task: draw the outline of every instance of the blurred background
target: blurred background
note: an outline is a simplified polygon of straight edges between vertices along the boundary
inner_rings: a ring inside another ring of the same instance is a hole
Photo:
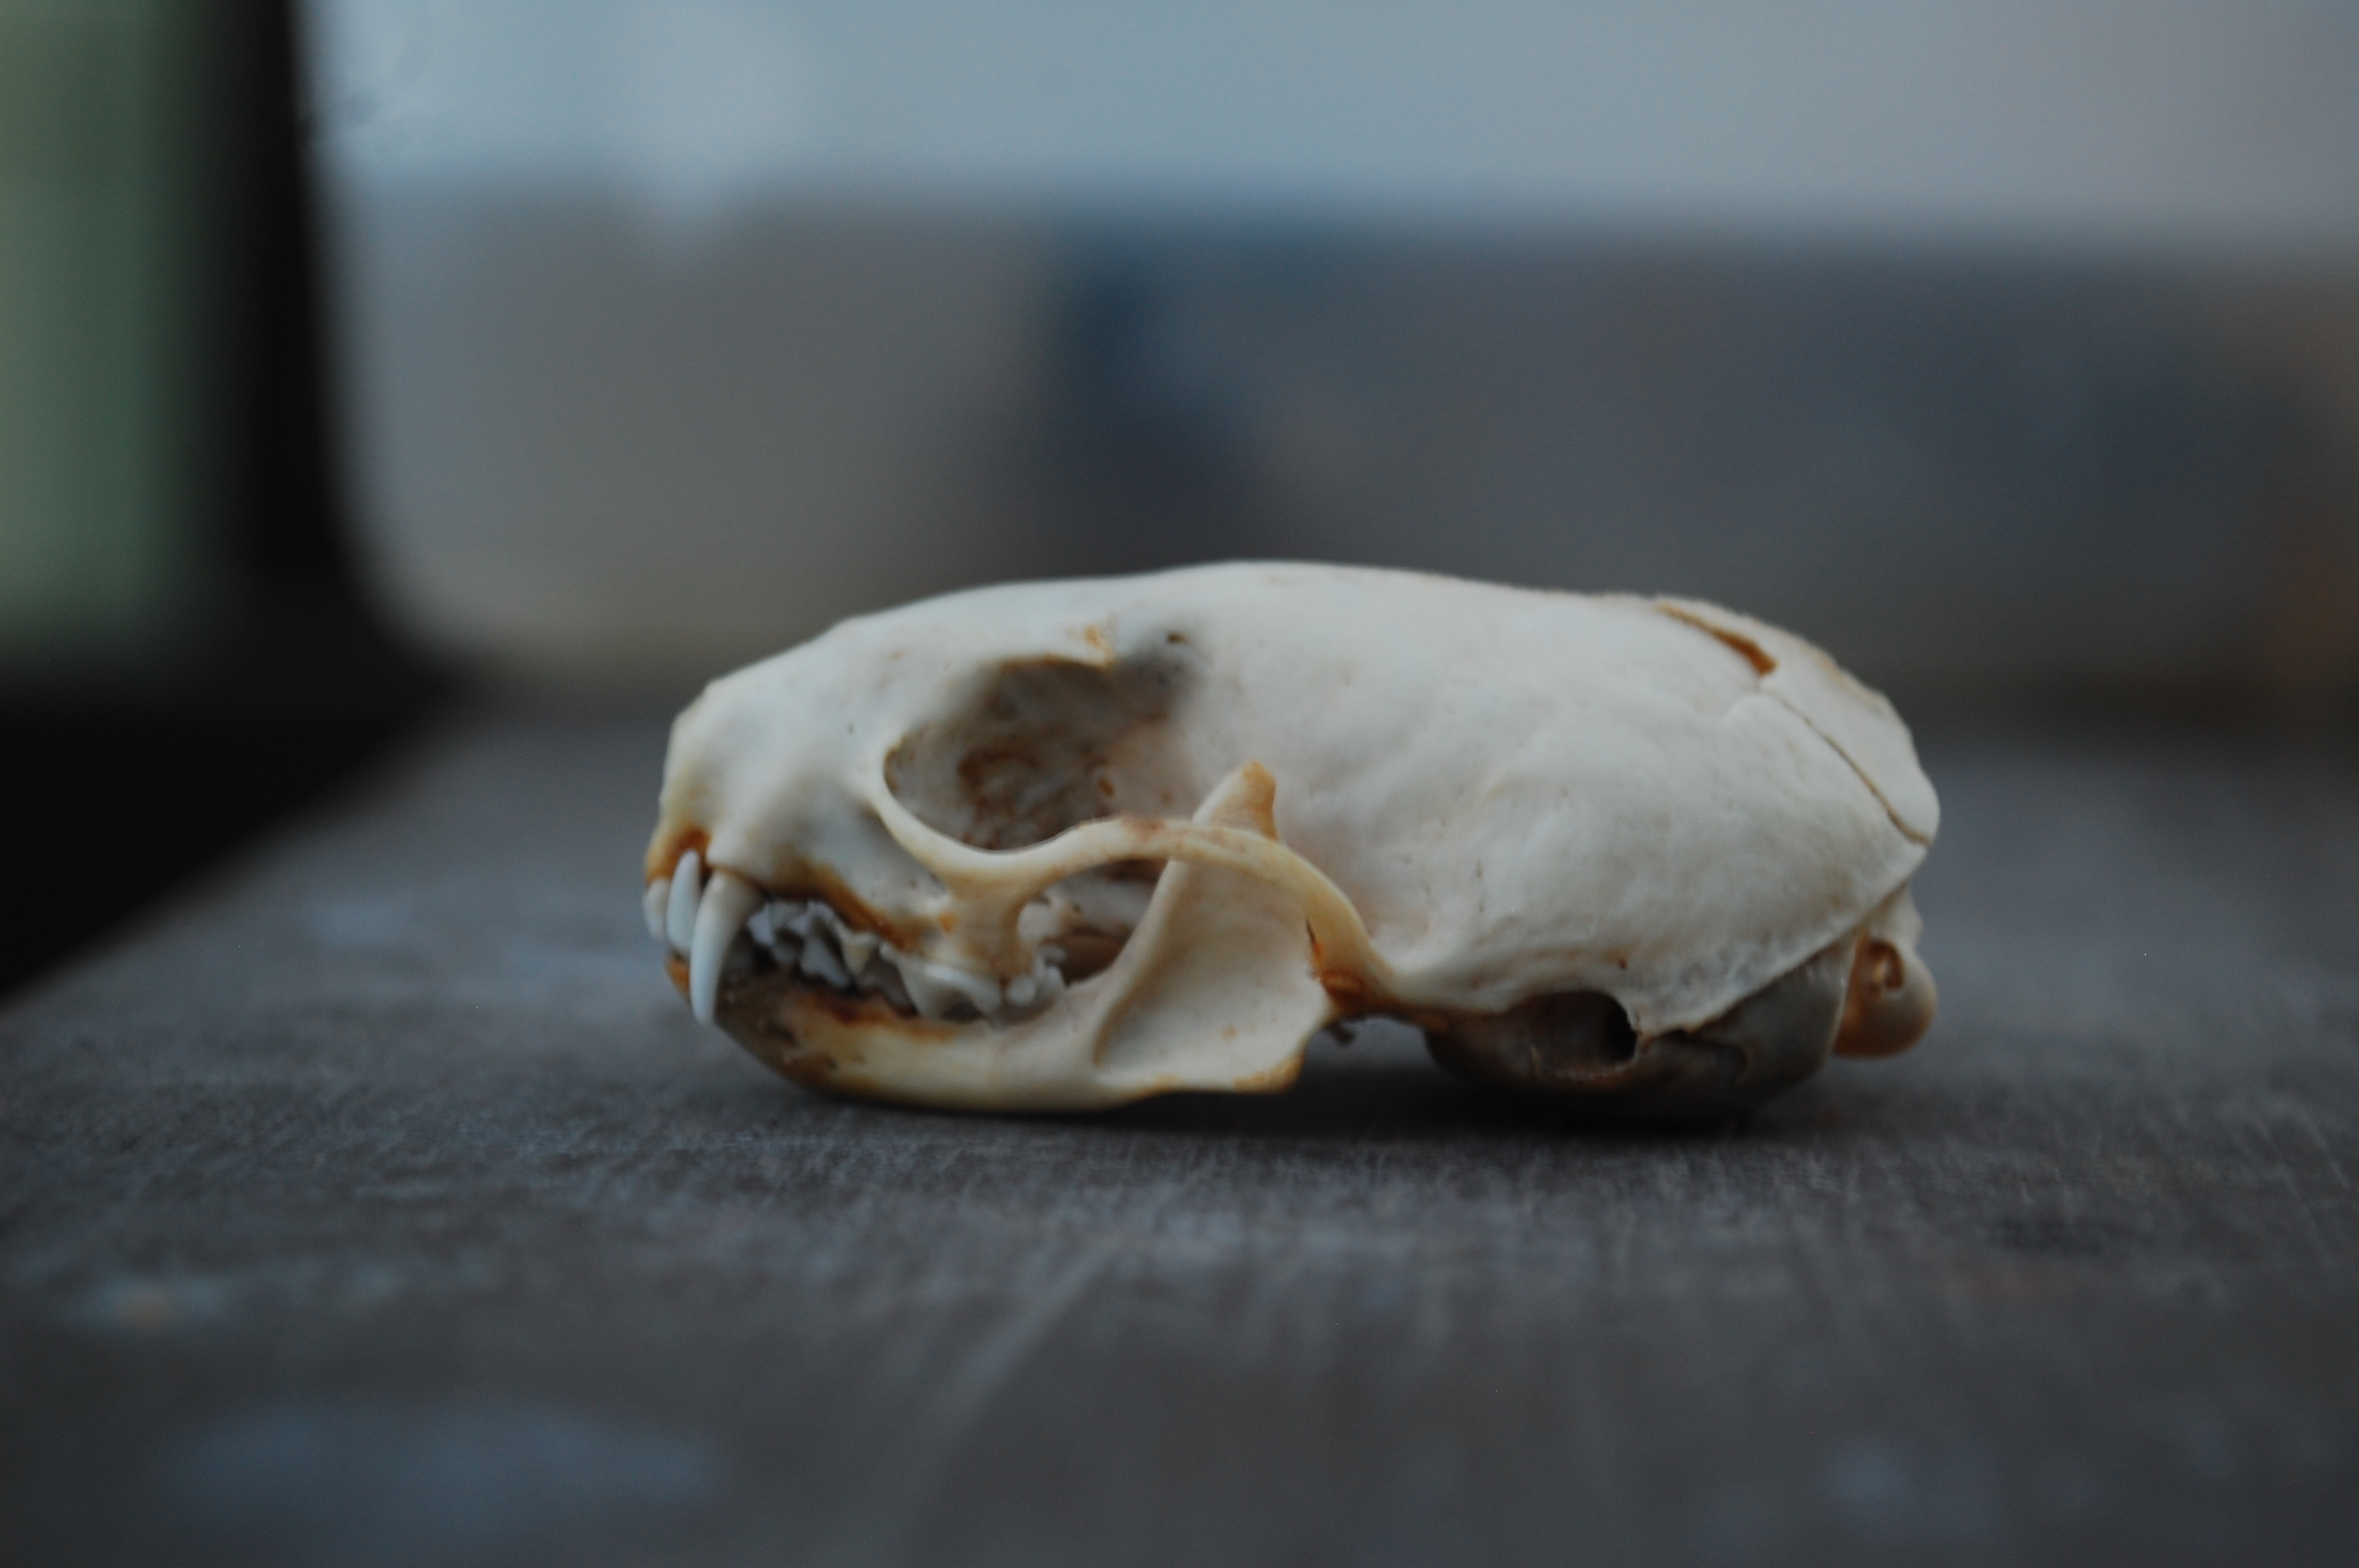
[[[2125,712],[2344,726],[2359,678],[2359,10],[2340,0],[1602,4],[1105,5],[798,0],[0,0],[0,708],[27,884],[0,979],[16,984],[336,783],[451,701],[655,706],[852,613],[972,582],[1271,555],[1408,565],[1530,584],[1701,594],[1792,626],[1922,715]]]

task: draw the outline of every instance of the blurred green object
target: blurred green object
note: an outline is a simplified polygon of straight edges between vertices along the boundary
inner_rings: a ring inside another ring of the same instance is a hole
[[[220,601],[227,527],[242,498],[245,371],[241,312],[249,189],[250,57],[225,0],[0,0],[0,680],[18,688],[119,682],[156,675],[205,624]]]

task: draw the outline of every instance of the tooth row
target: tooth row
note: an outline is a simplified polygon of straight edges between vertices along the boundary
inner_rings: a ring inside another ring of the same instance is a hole
[[[847,926],[831,907],[820,901],[769,901],[757,887],[726,870],[714,870],[708,880],[698,851],[683,854],[670,878],[651,881],[642,902],[649,935],[689,960],[690,1008],[700,1022],[711,1023],[723,976],[752,968],[756,946],[783,968],[839,990],[874,992],[928,1019],[942,1019],[962,1004],[987,1020],[1003,1022],[1038,1011],[1055,1000],[1064,984],[1054,947],[1042,947],[1030,971],[1002,985],[994,976],[902,952],[872,934]]]

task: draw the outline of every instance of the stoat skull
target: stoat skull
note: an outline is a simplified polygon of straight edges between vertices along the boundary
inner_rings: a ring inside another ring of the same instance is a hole
[[[1102,1108],[1174,1089],[1271,1091],[1293,1081],[1310,1036],[1341,1020],[1386,1013],[1419,1025],[1442,1065],[1475,1079],[1657,1119],[1732,1116],[1817,1070],[1829,1053],[1890,1054],[1923,1033],[1934,1006],[1907,886],[1936,831],[1938,804],[1892,708],[1799,638],[1700,602],[1538,592],[1359,568],[1249,564],[976,590],[847,622],[812,642],[714,683],[676,720],[647,869],[647,917],[695,1012],[806,1087],[937,1106],[1000,1110]]]

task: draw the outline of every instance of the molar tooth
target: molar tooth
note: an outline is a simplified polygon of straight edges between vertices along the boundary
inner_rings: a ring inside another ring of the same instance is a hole
[[[788,921],[793,906],[774,902],[766,908],[769,934],[765,943],[773,957],[784,968],[794,970],[798,966],[803,943],[789,928]]]
[[[764,898],[759,889],[729,871],[715,871],[696,916],[690,960],[691,1009],[699,1022],[711,1024],[723,966],[732,944]]]
[[[890,962],[881,957],[870,965],[862,977],[864,986],[871,988],[884,996],[898,1009],[915,1011],[915,1005],[899,970]]]
[[[979,1013],[988,1016],[1000,1011],[1004,1004],[1004,995],[1002,986],[995,977],[962,970],[952,970],[958,978],[951,983],[960,986]]]
[[[799,968],[804,975],[820,979],[838,989],[851,989],[852,978],[833,946],[822,936],[814,936],[804,943]]]
[[[665,941],[668,905],[670,895],[671,879],[665,876],[649,882],[643,892],[643,909],[649,935],[659,943]]]
[[[866,967],[877,949],[877,938],[869,931],[861,931],[844,924],[844,918],[825,903],[814,903],[811,907],[811,918],[844,955],[844,968],[856,975]]]
[[[673,951],[686,955],[692,945],[701,892],[701,863],[699,852],[691,849],[679,858],[670,882],[665,926],[665,937]]]
[[[919,1012],[929,1018],[942,1017],[956,1001],[964,1000],[986,1016],[998,1011],[1003,998],[995,979],[954,966],[939,964],[913,957],[903,957],[900,961],[901,975]]]
[[[921,961],[908,959],[904,961],[899,970],[905,989],[916,1011],[921,1016],[929,1019],[940,1019],[959,998],[957,991],[934,980]]]
[[[1061,972],[1044,955],[1037,957],[1030,971],[1007,982],[1005,988],[1006,1007],[1013,1013],[1027,1013],[1042,1010],[1052,1004],[1065,989]]]

